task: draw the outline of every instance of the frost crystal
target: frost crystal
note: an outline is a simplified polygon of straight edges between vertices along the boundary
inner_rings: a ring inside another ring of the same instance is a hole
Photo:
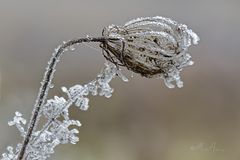
[[[111,37],[120,39],[121,40],[107,42],[101,46],[106,52],[105,57],[110,61],[116,64],[122,65],[127,67],[128,69],[140,74],[143,76],[150,78],[154,77],[158,78],[163,78],[166,86],[170,88],[174,88],[176,82],[177,87],[182,87],[183,83],[180,78],[180,72],[183,67],[189,66],[193,64],[191,57],[188,52],[188,48],[193,44],[196,45],[199,40],[199,36],[190,29],[188,29],[186,25],[177,23],[177,22],[167,18],[157,16],[155,17],[138,18],[128,22],[124,26],[111,25],[103,30],[103,36]]]
[[[60,144],[64,144],[68,143],[75,144],[80,140],[77,136],[79,132],[77,128],[71,129],[68,127],[73,126],[80,127],[81,123],[77,120],[70,119],[69,114],[69,109],[74,103],[76,107],[82,110],[87,110],[89,106],[89,99],[86,97],[90,94],[95,96],[97,95],[104,96],[108,98],[112,96],[113,90],[109,84],[111,80],[117,76],[119,76],[123,81],[127,81],[127,79],[116,66],[110,63],[105,63],[105,67],[102,72],[98,75],[96,79],[84,85],[77,85],[73,86],[68,89],[66,87],[62,87],[62,91],[67,94],[68,99],[61,97],[56,96],[52,99],[47,100],[43,107],[40,114],[47,118],[47,123],[43,126],[41,130],[35,131],[26,150],[26,160],[45,160],[49,158],[54,152],[55,147]],[[22,114],[16,111],[14,119],[8,123],[11,126],[15,125],[20,132],[23,138],[26,134],[22,125],[26,125],[26,119],[22,118]],[[17,156],[21,147],[20,143],[15,150],[10,145],[7,149],[7,153],[2,154],[2,160],[17,160]]]
[[[17,157],[19,152],[21,148],[21,144],[18,144],[15,150],[14,149],[12,146],[8,146],[7,149],[7,153],[3,153],[2,155],[2,159],[0,160],[17,160]]]
[[[14,116],[13,120],[8,122],[8,125],[11,126],[15,125],[19,131],[22,137],[24,137],[26,133],[25,132],[24,128],[25,127],[21,126],[26,124],[26,121],[23,117],[22,119],[22,114],[19,112],[15,112],[15,116]]]

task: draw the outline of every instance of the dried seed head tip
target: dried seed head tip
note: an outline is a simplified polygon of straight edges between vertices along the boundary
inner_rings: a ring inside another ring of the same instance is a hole
[[[194,64],[189,53],[188,54],[188,49],[192,44],[196,45],[199,40],[199,36],[190,29],[188,29],[186,25],[177,23],[177,22],[167,18],[157,16],[155,17],[138,18],[127,22],[124,26],[111,25],[103,29],[103,36],[112,38],[116,38],[120,40],[113,40],[105,42],[100,46],[105,50],[104,55],[106,59],[118,65],[121,65],[126,67],[134,72],[138,73],[147,78],[158,77],[163,78],[165,83],[169,88],[173,88],[175,86],[171,82],[175,82],[178,87],[182,87],[183,83],[180,79],[180,72],[184,66],[188,66]]]

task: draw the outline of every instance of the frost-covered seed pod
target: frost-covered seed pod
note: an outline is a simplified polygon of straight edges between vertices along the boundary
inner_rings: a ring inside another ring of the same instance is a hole
[[[155,17],[138,18],[128,22],[124,26],[111,25],[103,29],[103,36],[121,39],[117,41],[116,40],[105,42],[107,43],[102,44],[102,48],[106,51],[105,56],[107,59],[116,64],[124,66],[133,71],[142,75],[142,76],[150,78],[155,77],[160,77],[165,79],[170,79],[169,82],[180,78],[173,78],[173,72],[179,75],[179,71],[184,67],[193,64],[191,57],[188,53],[188,49],[192,44],[197,44],[200,38],[190,29],[188,29],[186,25],[177,23],[177,22],[167,18],[157,16]]]

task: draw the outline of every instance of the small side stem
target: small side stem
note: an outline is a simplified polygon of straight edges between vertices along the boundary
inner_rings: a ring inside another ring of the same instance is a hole
[[[23,159],[25,155],[26,149],[31,139],[32,135],[33,132],[36,127],[40,111],[41,108],[45,101],[47,97],[47,94],[49,90],[53,77],[57,63],[58,63],[61,56],[64,53],[65,49],[70,47],[76,44],[79,44],[85,42],[98,42],[102,43],[106,42],[110,40],[118,40],[118,39],[103,37],[94,37],[96,38],[86,37],[88,38],[84,38],[74,39],[69,41],[58,47],[58,48],[51,58],[49,62],[48,61],[48,66],[46,69],[43,79],[41,83],[41,86],[39,90],[38,96],[35,103],[31,119],[30,120],[26,135],[23,141],[22,147],[18,155],[18,160],[22,160]]]

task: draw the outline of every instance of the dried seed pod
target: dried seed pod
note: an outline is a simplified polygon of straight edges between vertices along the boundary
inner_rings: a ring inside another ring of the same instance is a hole
[[[101,47],[106,51],[105,56],[108,60],[116,64],[124,66],[133,71],[140,74],[145,77],[150,78],[155,77],[159,77],[164,78],[165,82],[168,87],[172,88],[175,86],[170,83],[175,80],[178,87],[182,87],[182,82],[180,79],[179,73],[183,67],[194,64],[191,60],[191,56],[187,53],[189,47],[192,43],[197,44],[200,38],[190,29],[188,29],[186,25],[177,23],[177,22],[167,18],[156,16],[158,17],[153,17],[139,18],[128,22],[123,26],[111,25],[103,29],[103,36],[114,38],[118,38],[119,40],[108,41],[103,43]]]

